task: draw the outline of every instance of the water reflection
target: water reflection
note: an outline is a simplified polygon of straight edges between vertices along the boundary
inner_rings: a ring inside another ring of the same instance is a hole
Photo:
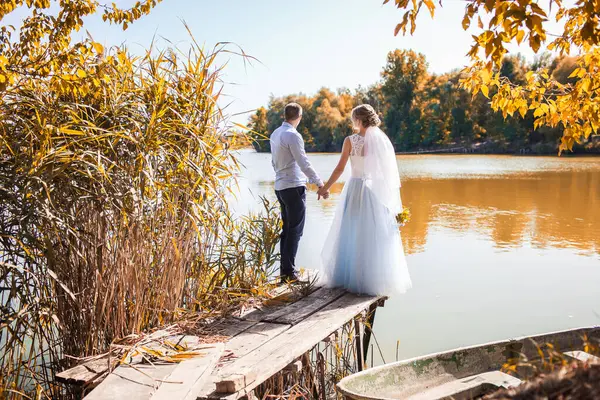
[[[406,254],[411,254],[424,251],[429,229],[448,228],[459,234],[471,231],[492,239],[498,249],[516,248],[528,244],[538,248],[576,248],[584,254],[600,253],[600,164],[597,171],[540,172],[533,178],[529,171],[498,178],[473,179],[455,178],[444,179],[420,178],[404,178],[402,196],[404,204],[411,209],[412,219],[401,231]],[[309,212],[318,212],[320,224],[325,225],[331,220],[344,184],[338,183],[332,187],[331,200],[317,202],[309,196],[308,202]],[[261,194],[268,195],[273,191],[273,181],[254,182],[260,189]]]
[[[598,299],[600,236],[600,158],[471,156],[411,156],[397,158],[403,184],[402,201],[412,210],[412,221],[403,228],[402,238],[414,287],[406,295],[390,298],[385,307],[379,311],[375,325],[378,342],[387,361],[393,361],[400,340],[399,357],[406,358],[479,343],[600,323],[600,306]],[[307,223],[298,256],[299,267],[314,268],[320,264],[320,253],[343,186],[341,182],[333,188],[330,200],[318,202],[314,191],[307,196]],[[246,152],[240,155],[247,168],[240,175],[240,194],[236,208],[239,213],[259,205],[258,195],[274,199],[270,155]],[[326,176],[335,166],[339,155],[309,155],[317,171]],[[376,350],[375,360],[380,361]]]
[[[575,248],[587,253],[598,253],[600,249],[600,171],[594,172],[575,172],[541,173],[534,179],[513,174],[505,178],[475,179],[407,180],[403,183],[403,201],[412,211],[413,219],[403,230],[403,240],[408,253],[423,251],[428,230],[438,227],[449,228],[457,232],[473,231],[491,238],[499,249],[520,247],[527,243],[540,248]]]

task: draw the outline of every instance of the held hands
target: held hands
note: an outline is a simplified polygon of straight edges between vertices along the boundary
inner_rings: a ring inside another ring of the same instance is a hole
[[[317,192],[318,198],[319,201],[322,197],[324,199],[328,199],[330,194],[329,192],[330,191],[326,189],[325,186],[320,186]]]

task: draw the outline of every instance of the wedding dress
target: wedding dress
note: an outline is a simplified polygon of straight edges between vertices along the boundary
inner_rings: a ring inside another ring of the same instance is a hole
[[[342,192],[333,222],[322,253],[323,264],[320,273],[320,282],[324,287],[343,287],[354,293],[374,295],[391,295],[405,292],[412,286],[406,262],[398,226],[395,217],[402,209],[400,194],[400,181],[393,147],[387,136],[379,128],[370,127],[364,136],[356,134],[349,137],[351,144],[350,160],[351,168],[351,177],[346,183]]]

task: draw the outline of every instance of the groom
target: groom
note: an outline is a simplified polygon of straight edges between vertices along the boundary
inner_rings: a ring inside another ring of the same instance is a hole
[[[270,144],[272,156],[272,164],[276,174],[275,187],[276,195],[280,204],[283,223],[283,229],[280,239],[280,252],[281,256],[280,271],[280,278],[282,283],[287,283],[299,280],[295,268],[295,259],[298,249],[298,245],[304,229],[306,206],[306,185],[307,181],[321,188],[323,183],[309,162],[305,152],[303,139],[296,129],[302,118],[302,109],[300,105],[295,103],[291,103],[285,106],[284,113],[285,122],[270,135]],[[330,196],[328,192],[323,195],[324,199]]]

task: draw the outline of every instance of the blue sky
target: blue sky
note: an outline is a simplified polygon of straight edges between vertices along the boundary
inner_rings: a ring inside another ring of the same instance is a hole
[[[456,0],[446,0],[433,21],[426,12],[422,13],[414,36],[394,36],[393,31],[403,14],[391,5],[382,5],[382,0],[306,0],[291,2],[276,0],[256,0],[252,1],[230,0],[209,1],[205,0],[163,0],[152,13],[134,24],[125,32],[119,27],[106,25],[97,17],[88,18],[85,27],[96,40],[108,46],[126,43],[132,51],[137,52],[148,46],[155,34],[183,47],[191,41],[181,21],[185,19],[197,41],[211,47],[218,41],[231,41],[242,47],[244,51],[262,61],[246,67],[240,57],[232,57],[226,69],[226,103],[233,102],[229,108],[229,113],[238,113],[266,105],[271,94],[276,96],[299,92],[312,94],[322,87],[336,88],[345,87],[354,89],[359,85],[367,86],[377,81],[388,52],[397,48],[411,48],[426,55],[431,72],[440,73],[463,67],[468,61],[465,56],[471,45],[471,32],[462,31],[461,23],[465,2]],[[1,22],[17,25],[23,13],[15,13]],[[520,51],[529,58],[534,58],[530,50],[513,47],[511,51]],[[123,7],[131,5],[134,1],[122,0],[116,3]],[[234,119],[239,122],[248,121],[246,115]]]

